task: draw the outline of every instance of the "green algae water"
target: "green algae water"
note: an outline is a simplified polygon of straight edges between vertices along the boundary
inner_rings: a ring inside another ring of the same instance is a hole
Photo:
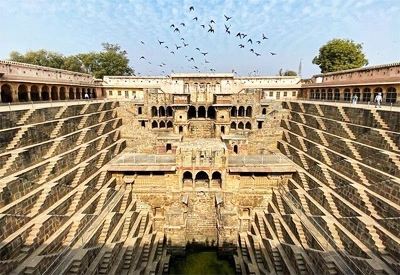
[[[186,255],[186,258],[174,258],[170,260],[169,270],[169,274],[179,274],[190,275],[194,274],[209,275],[217,274],[220,275],[234,275],[236,270],[230,265],[228,260],[224,260],[218,259],[216,251],[202,251],[200,252],[191,252]]]

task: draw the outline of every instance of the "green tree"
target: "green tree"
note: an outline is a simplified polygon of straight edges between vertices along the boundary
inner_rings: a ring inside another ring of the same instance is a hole
[[[59,53],[48,51],[43,49],[36,51],[28,51],[24,55],[16,51],[11,52],[9,60],[43,66],[68,70],[78,72],[91,74],[97,78],[101,78],[106,75],[115,76],[119,75],[124,76],[134,74],[134,70],[129,66],[129,60],[127,57],[127,52],[121,48],[118,44],[102,43],[104,51],[97,53],[95,52],[83,53],[66,57]]]
[[[312,63],[319,66],[322,73],[332,72],[344,70],[358,68],[368,65],[368,61],[362,51],[362,44],[356,44],[353,40],[345,39],[334,39],[329,41],[319,49],[319,55],[314,57]]]
[[[297,76],[297,73],[295,71],[291,70],[286,70],[283,75],[286,76]]]

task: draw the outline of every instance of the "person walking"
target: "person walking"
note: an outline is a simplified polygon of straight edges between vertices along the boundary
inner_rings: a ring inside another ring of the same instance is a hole
[[[376,108],[381,108],[382,97],[381,93],[378,93],[375,98],[375,100],[374,100],[376,104],[375,107]]]

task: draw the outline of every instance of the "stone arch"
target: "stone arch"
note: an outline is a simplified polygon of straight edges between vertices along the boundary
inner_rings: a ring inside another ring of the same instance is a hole
[[[69,99],[75,99],[75,96],[74,89],[75,88],[71,87],[69,89]]]
[[[333,91],[330,87],[327,91],[327,100],[333,100]]]
[[[211,186],[213,187],[217,187],[221,188],[222,186],[222,176],[220,172],[219,171],[215,171],[212,173],[211,182]]]
[[[151,116],[154,117],[158,116],[158,111],[156,106],[152,106],[151,109]]]
[[[225,126],[221,126],[221,133],[224,134],[225,134]]]
[[[165,128],[166,126],[166,125],[164,121],[160,121],[159,126],[159,128]]]
[[[195,118],[196,118],[196,110],[195,106],[189,106],[188,113],[188,119]]]
[[[50,100],[50,95],[48,86],[43,86],[42,89],[41,94],[41,98],[43,101],[47,101]]]
[[[339,102],[340,98],[340,92],[339,88],[335,88],[334,91],[334,100],[338,100]]]
[[[315,99],[320,99],[321,98],[320,91],[319,89],[316,89],[315,94]]]
[[[233,148],[233,152],[236,154],[238,154],[238,145],[234,145]]]
[[[59,99],[62,100],[66,100],[66,88],[64,87],[60,87],[59,94]]]
[[[238,110],[238,116],[240,117],[244,117],[245,113],[245,109],[244,106],[240,106]]]
[[[166,126],[168,127],[166,128],[173,128],[173,124],[172,121],[168,121]]]
[[[350,101],[351,99],[351,93],[349,88],[345,88],[344,91],[344,100],[346,101]]]
[[[80,87],[76,87],[75,92],[75,98],[77,99],[81,99],[81,88]]]
[[[197,172],[195,177],[195,181],[207,181],[207,183],[210,179],[209,180],[209,175],[204,171],[201,171]]]
[[[182,179],[182,183],[183,187],[192,187],[193,183],[193,176],[191,172],[189,171],[185,171],[183,174]]]
[[[359,100],[361,97],[361,93],[359,88],[358,87],[354,87],[356,88],[353,88],[353,98],[356,94]]]
[[[263,108],[262,111],[262,115],[266,115],[266,108]]]
[[[153,121],[152,124],[152,129],[157,128],[158,128],[158,124],[157,121]]]
[[[252,127],[250,122],[246,122],[245,127],[245,129],[251,130],[252,128]]]
[[[237,115],[237,110],[236,106],[233,106],[231,109],[231,117],[236,117]]]
[[[205,106],[199,106],[198,109],[198,115],[199,119],[200,117],[202,118],[206,118],[206,110]]]
[[[236,126],[237,128],[236,122],[231,122],[231,129],[236,129]]]
[[[51,89],[51,100],[58,100],[58,90],[56,86],[52,86]]]
[[[314,99],[315,97],[315,93],[314,89],[311,89],[310,92],[310,99]]]
[[[252,115],[252,107],[250,106],[249,105],[246,109],[246,115],[247,117],[251,117]]]
[[[321,89],[321,98],[322,100],[326,100],[327,96],[326,91],[325,89]]]
[[[33,85],[31,88],[30,97],[32,102],[33,101],[40,101],[39,89],[37,85]]]
[[[27,90],[27,86],[23,84],[18,86],[18,101],[21,102],[25,102],[29,101],[29,98]]]
[[[386,103],[396,103],[397,97],[396,88],[392,87],[388,87],[386,91]]]
[[[371,89],[368,87],[367,87],[363,89],[362,96],[362,101],[365,102],[370,102],[371,100]]]
[[[168,117],[172,117],[173,115],[173,110],[171,106],[168,106],[166,109],[166,116]]]
[[[0,92],[1,102],[4,103],[11,103],[13,101],[12,98],[12,93],[11,86],[7,84],[5,84],[1,86]]]
[[[183,133],[183,126],[179,126],[178,128],[178,132],[181,133]]]
[[[243,130],[244,128],[244,123],[243,122],[239,122],[238,125],[238,129],[239,129]]]
[[[165,117],[166,116],[166,112],[164,106],[160,106],[159,109],[159,116],[161,117]]]
[[[207,117],[211,119],[215,119],[216,117],[216,112],[214,107],[213,106],[209,106],[207,112]]]

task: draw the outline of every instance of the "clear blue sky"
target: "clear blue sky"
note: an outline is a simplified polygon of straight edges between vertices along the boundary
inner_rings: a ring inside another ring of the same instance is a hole
[[[0,59],[7,59],[11,51],[15,50],[24,54],[26,51],[44,49],[68,55],[102,51],[101,42],[107,42],[120,45],[122,49],[127,51],[130,64],[139,75],[166,75],[172,72],[209,72],[213,70],[224,74],[235,70],[240,77],[256,73],[260,75],[277,75],[280,69],[298,71],[302,60],[302,77],[307,78],[320,72],[319,67],[312,64],[312,60],[319,52],[319,48],[333,38],[350,39],[363,45],[363,50],[371,66],[396,62],[400,62],[400,2],[396,0],[179,0],[113,0],[0,0],[1,17],[0,48]],[[248,35],[241,39],[235,35],[239,33]],[[230,35],[226,32],[225,25],[229,27]],[[175,30],[172,24],[179,28],[179,32]],[[214,32],[209,32],[211,24]],[[225,15],[232,18],[227,21]],[[166,42],[160,45],[158,40]],[[269,39],[262,39],[263,34]],[[253,43],[248,42],[249,37]]]

